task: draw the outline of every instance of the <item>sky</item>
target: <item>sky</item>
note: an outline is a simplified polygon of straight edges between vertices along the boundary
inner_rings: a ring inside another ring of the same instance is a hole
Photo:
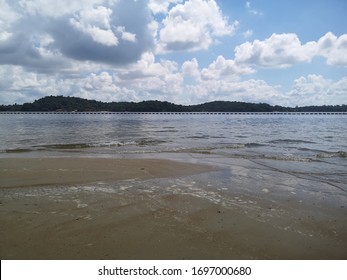
[[[21,104],[33,101],[48,95],[72,96],[109,102],[114,101],[133,101],[154,100],[167,101],[179,104],[197,104],[217,100],[250,102],[284,106],[335,105],[347,104],[347,0],[142,0],[0,0],[0,104]]]

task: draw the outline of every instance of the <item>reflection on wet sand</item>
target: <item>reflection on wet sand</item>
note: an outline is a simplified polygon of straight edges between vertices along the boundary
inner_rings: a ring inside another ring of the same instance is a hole
[[[45,160],[43,165],[36,159],[30,159],[32,175],[27,177],[31,184],[23,184],[19,170],[27,174],[18,160],[1,167],[2,182],[10,182],[9,171],[16,175],[11,184],[1,188],[0,220],[2,229],[0,235],[0,258],[5,259],[347,259],[347,253],[347,218],[344,174],[341,170],[340,182],[334,182],[340,189],[328,184],[329,169],[326,174],[314,173],[309,162],[297,166],[282,166],[276,162],[239,159],[230,159],[204,156],[196,161],[204,164],[191,164],[192,157],[186,154],[185,163],[155,159],[115,161],[102,159],[78,159],[71,166],[61,158],[69,172],[65,174],[64,180],[53,183],[47,180],[53,173],[42,171],[64,169],[58,163],[58,159]],[[111,176],[106,180],[100,180],[100,170],[113,170],[117,165],[128,171],[129,176],[121,177]],[[85,180],[71,180],[82,174],[70,172],[84,167]],[[34,187],[34,178],[47,181]],[[41,172],[39,178],[34,177],[35,172]],[[306,175],[300,174],[300,170],[305,170]]]

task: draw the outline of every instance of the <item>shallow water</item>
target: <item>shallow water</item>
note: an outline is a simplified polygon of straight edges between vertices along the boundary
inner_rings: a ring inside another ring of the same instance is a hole
[[[117,115],[86,115],[80,114],[66,115],[62,114],[42,115],[26,115],[0,115],[0,131],[5,132],[0,134],[0,146],[1,156],[8,156],[12,153],[39,152],[44,155],[55,152],[71,152],[99,154],[124,154],[141,153],[182,152],[216,154],[228,157],[259,158],[300,161],[311,160],[322,160],[336,158],[344,163],[347,156],[347,116],[341,115],[183,115],[145,115],[137,114]]]
[[[205,163],[230,168],[247,159],[247,165],[255,165],[258,170],[263,169],[281,174],[285,174],[295,179],[283,185],[294,185],[296,180],[305,180],[310,182],[314,190],[345,195],[347,190],[347,116],[343,115],[183,115],[168,115],[114,114],[110,115],[94,114],[90,115],[78,114],[50,114],[46,115],[34,114],[0,115],[0,153],[0,157],[22,157],[81,156],[121,158],[126,157],[152,157]],[[269,185],[278,180],[269,176]],[[243,180],[252,178],[253,174],[247,174]],[[278,189],[281,182],[277,182]]]

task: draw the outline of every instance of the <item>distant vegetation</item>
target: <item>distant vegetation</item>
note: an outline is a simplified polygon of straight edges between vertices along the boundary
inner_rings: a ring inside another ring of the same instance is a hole
[[[274,106],[264,103],[253,103],[222,101],[218,101],[210,102],[198,105],[191,105],[187,106],[181,105],[177,105],[172,103],[159,101],[143,101],[138,103],[132,102],[102,102],[93,100],[89,100],[76,97],[52,96],[48,96],[37,100],[32,103],[25,103],[22,105],[0,105],[0,111],[12,111],[35,112],[56,111],[69,112],[73,111],[82,112],[98,112],[102,111],[117,112],[347,112],[347,105],[325,106],[317,106],[295,107],[296,108],[278,106]]]

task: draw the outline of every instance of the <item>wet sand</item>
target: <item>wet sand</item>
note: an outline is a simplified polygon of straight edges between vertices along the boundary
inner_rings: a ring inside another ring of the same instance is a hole
[[[326,208],[323,215],[314,215],[317,211],[312,205],[291,201],[276,201],[239,190],[238,194],[220,191],[217,196],[214,186],[202,187],[205,178],[220,177],[223,173],[216,168],[209,166],[162,160],[148,159],[144,160],[78,159],[0,159],[1,178],[0,225],[0,259],[347,259],[346,218],[345,209]]]
[[[205,172],[214,168],[206,165],[193,164],[181,162],[155,159],[130,159],[74,158],[8,158],[6,159],[0,159],[0,187],[14,187],[37,186],[73,184],[96,182],[104,182],[131,179],[142,179],[157,178],[175,176],[181,176],[198,173]]]

